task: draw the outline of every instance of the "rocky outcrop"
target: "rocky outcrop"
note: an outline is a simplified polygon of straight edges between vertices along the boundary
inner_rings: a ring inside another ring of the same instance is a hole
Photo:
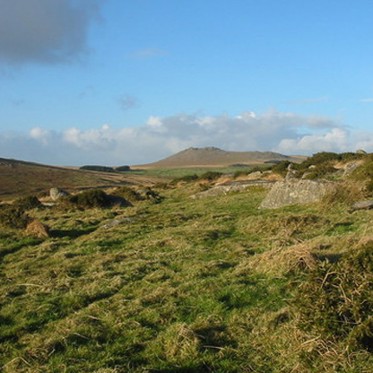
[[[305,204],[317,202],[326,194],[331,187],[331,183],[311,180],[306,180],[291,179],[275,183],[273,187],[262,202],[259,208],[270,209],[279,208],[284,206],[296,204]]]

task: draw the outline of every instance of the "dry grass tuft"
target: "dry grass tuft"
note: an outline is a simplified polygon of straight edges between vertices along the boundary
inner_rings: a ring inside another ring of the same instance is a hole
[[[309,270],[314,268],[316,264],[316,256],[312,253],[313,247],[308,243],[302,243],[285,248],[286,247],[279,247],[254,256],[248,259],[247,263],[238,266],[237,270],[239,273],[243,270],[256,271],[268,274],[280,275],[284,275],[291,272]]]
[[[49,236],[49,227],[38,220],[35,219],[28,224],[26,228],[26,234],[34,237],[42,239],[50,237]]]

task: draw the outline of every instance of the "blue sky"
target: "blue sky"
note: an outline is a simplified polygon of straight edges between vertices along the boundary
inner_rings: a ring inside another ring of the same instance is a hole
[[[303,0],[213,0],[0,0],[0,157],[25,159],[44,163],[78,165],[83,163],[130,164],[154,161],[190,146],[217,146],[227,150],[271,150],[291,154],[311,154],[318,151],[355,151],[358,147],[373,152],[373,24],[371,20],[373,3],[367,0]]]

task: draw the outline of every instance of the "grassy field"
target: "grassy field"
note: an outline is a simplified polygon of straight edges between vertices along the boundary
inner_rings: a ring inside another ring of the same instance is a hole
[[[254,166],[241,167],[237,167],[233,166],[229,167],[196,167],[174,168],[157,168],[139,169],[135,169],[130,173],[134,175],[139,175],[172,179],[180,178],[191,175],[195,175],[200,176],[208,172],[217,172],[225,174],[233,174],[237,172],[245,172],[249,173],[253,168],[258,169],[263,169],[269,166],[265,165],[252,165]]]
[[[372,211],[349,212],[350,204],[338,199],[307,206],[295,206],[274,210],[257,209],[267,191],[255,187],[244,192],[196,200],[189,197],[200,189],[198,183],[190,183],[180,187],[167,187],[157,190],[164,198],[162,202],[138,201],[133,207],[106,209],[62,209],[57,206],[32,209],[28,213],[49,226],[51,237],[43,240],[29,237],[9,228],[1,228],[0,236],[0,366],[4,372],[87,372],[106,373],[139,372],[331,372],[367,373],[373,371],[373,322],[372,317],[373,293],[373,240]]]

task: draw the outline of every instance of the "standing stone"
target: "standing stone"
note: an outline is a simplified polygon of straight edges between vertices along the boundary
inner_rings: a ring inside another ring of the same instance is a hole
[[[65,191],[61,189],[55,187],[50,189],[50,196],[53,201],[55,201],[63,197],[68,195],[69,194]]]

